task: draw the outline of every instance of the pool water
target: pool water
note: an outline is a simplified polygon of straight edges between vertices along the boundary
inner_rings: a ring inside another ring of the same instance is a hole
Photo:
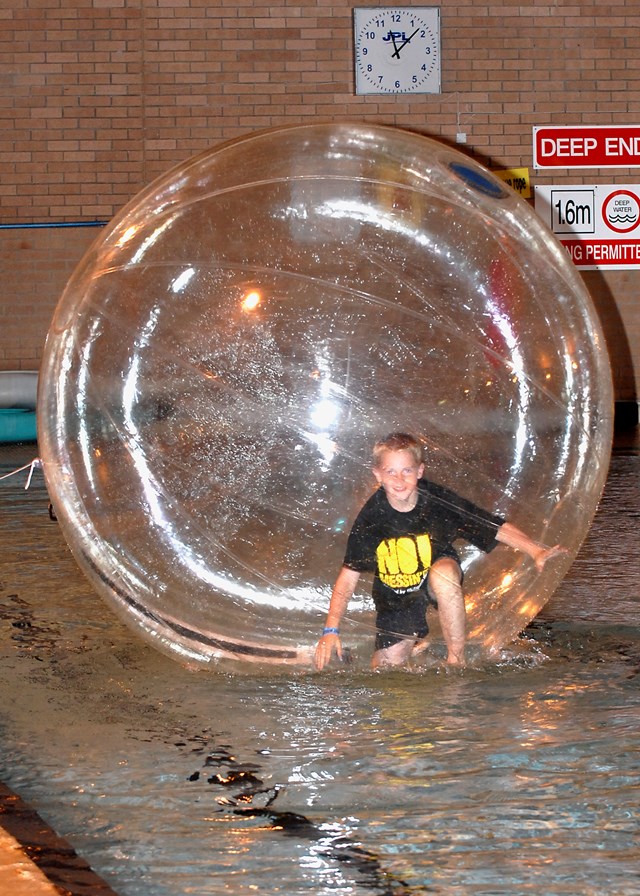
[[[539,618],[492,666],[375,674],[347,667],[321,674],[250,670],[240,675],[188,671],[139,641],[86,584],[47,509],[48,499],[39,473],[25,491],[25,474],[0,480],[0,606],[1,630],[0,779],[30,803],[121,896],[181,896],[185,894],[427,894],[640,894],[640,691],[639,456],[633,451],[614,454],[605,494],[590,535],[566,580]],[[31,461],[30,446],[0,448],[0,475]]]

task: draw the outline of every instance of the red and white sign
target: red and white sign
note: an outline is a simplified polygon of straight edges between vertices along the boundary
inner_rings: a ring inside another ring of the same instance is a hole
[[[626,189],[618,189],[608,195],[605,200],[602,209],[603,218],[608,226],[617,233],[625,234],[635,230],[638,225],[640,213],[640,201],[638,194]]]
[[[640,185],[627,186],[598,184],[590,186],[535,186],[535,210],[554,233],[570,255],[576,266],[581,270],[595,269],[622,270],[640,268]]]
[[[601,126],[550,126],[533,128],[533,164],[536,169],[619,167],[633,167],[640,166],[640,125],[603,125]]]

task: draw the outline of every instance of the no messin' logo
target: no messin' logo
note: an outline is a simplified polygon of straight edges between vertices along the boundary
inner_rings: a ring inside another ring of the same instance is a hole
[[[640,219],[640,199],[632,191],[621,189],[609,194],[604,201],[602,207],[602,214],[605,224],[612,230],[619,233],[627,233],[635,229]]]
[[[388,539],[380,543],[376,551],[378,576],[385,585],[400,593],[417,588],[422,582],[431,564],[432,549],[430,539],[427,534],[417,534]]]

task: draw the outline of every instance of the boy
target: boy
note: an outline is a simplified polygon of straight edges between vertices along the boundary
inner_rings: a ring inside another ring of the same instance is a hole
[[[537,544],[512,524],[477,507],[454,493],[423,478],[424,466],[422,446],[413,436],[405,433],[393,433],[375,444],[373,473],[380,487],[365,504],[356,519],[349,536],[344,563],[335,583],[324,630],[316,648],[315,665],[319,671],[328,663],[334,650],[342,658],[339,625],[362,572],[375,571],[372,594],[377,613],[376,621],[377,633],[372,665],[374,669],[405,664],[428,633],[426,612],[429,601],[437,606],[442,630],[448,652],[447,663],[454,665],[464,665],[465,631],[465,609],[462,588],[462,573],[453,542],[461,537],[487,553],[500,543],[529,554],[540,571],[550,558],[565,551],[559,545],[550,548]]]

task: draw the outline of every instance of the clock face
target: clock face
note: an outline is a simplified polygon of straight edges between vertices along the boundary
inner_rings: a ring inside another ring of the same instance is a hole
[[[397,8],[354,8],[355,76],[357,94],[440,93],[440,58],[439,7],[401,7]]]

